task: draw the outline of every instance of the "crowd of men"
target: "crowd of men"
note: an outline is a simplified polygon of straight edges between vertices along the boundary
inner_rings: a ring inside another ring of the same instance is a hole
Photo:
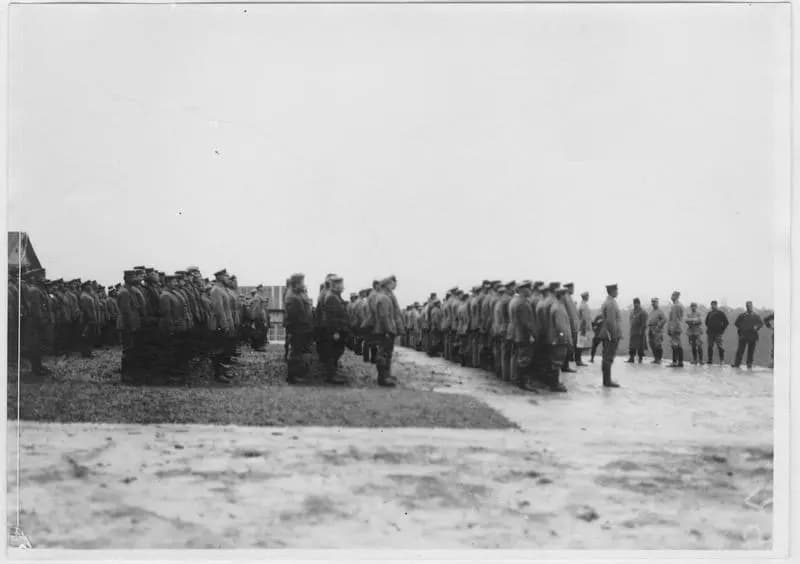
[[[617,303],[618,287],[614,284],[606,287],[607,296],[598,315],[593,315],[588,303],[590,294],[583,291],[580,304],[573,302],[574,284],[525,280],[521,283],[484,280],[482,284],[465,291],[455,287],[447,291],[443,301],[433,292],[424,303],[416,302],[404,308],[401,344],[471,367],[479,367],[495,373],[497,377],[526,389],[544,385],[555,391],[566,391],[559,374],[576,371],[569,365],[572,360],[577,367],[588,366],[582,360],[582,351],[590,351],[592,363],[598,348],[602,343],[602,379],[605,387],[618,387],[611,377],[611,368],[622,334],[620,309]],[[693,302],[688,313],[680,302],[680,291],[672,293],[672,306],[667,317],[654,297],[650,313],[644,310],[638,298],[633,300],[633,308],[629,314],[629,363],[642,362],[648,342],[654,356],[653,363],[661,365],[665,330],[672,350],[672,368],[683,368],[683,333],[687,335],[694,365],[703,364],[703,335],[708,339],[708,364],[712,363],[715,346],[720,364],[724,363],[723,335],[729,324],[727,316],[714,300],[704,319]],[[764,320],[753,311],[752,302],[747,302],[746,311],[737,316],[734,324],[738,332],[738,345],[733,366],[739,368],[746,352],[746,365],[751,369],[759,331],[764,324],[771,328],[775,316],[771,314]]]
[[[372,288],[350,294],[350,301],[346,302],[343,297],[343,278],[335,274],[329,274],[322,285],[315,306],[309,296],[303,274],[293,274],[287,282],[287,292],[284,299],[285,307],[284,324],[287,336],[288,382],[292,384],[301,383],[308,379],[312,360],[312,346],[316,343],[316,350],[324,371],[326,381],[335,384],[347,383],[347,378],[339,372],[339,360],[347,347],[362,356],[363,360],[376,365],[378,385],[388,387],[394,387],[397,383],[391,373],[391,368],[395,339],[403,331],[403,321],[400,308],[394,293],[397,283],[395,275],[373,281]]]
[[[222,382],[231,382],[227,371],[236,360],[239,342],[248,341],[255,350],[264,350],[269,328],[269,301],[259,285],[248,297],[239,293],[236,278],[223,269],[215,273],[213,282],[203,276],[194,265],[170,275],[150,267],[138,266],[124,272],[123,282],[107,288],[93,280],[46,280],[42,268],[9,275],[9,351],[16,351],[19,342],[22,355],[30,360],[32,378],[47,373],[41,362],[44,354],[69,356],[73,352],[88,358],[96,346],[122,344],[121,374],[124,382],[135,384],[174,383],[186,382],[190,375],[190,364],[205,357],[211,359],[215,378]]]
[[[343,297],[343,277],[329,273],[321,287],[315,305],[308,294],[304,274],[294,274],[286,281],[285,312],[287,378],[290,385],[307,381],[315,348],[327,382],[340,385],[348,381],[339,371],[339,362],[346,347],[376,366],[379,386],[395,386],[391,368],[395,342],[471,367],[483,368],[527,390],[544,386],[556,391],[567,391],[559,375],[587,365],[582,360],[582,351],[590,351],[591,363],[602,343],[602,380],[605,387],[619,387],[610,374],[622,333],[617,284],[606,286],[607,296],[598,315],[591,314],[588,292],[582,292],[580,305],[573,300],[575,284],[525,280],[518,283],[486,280],[467,291],[452,287],[441,300],[436,293],[401,310],[394,293],[397,283],[395,275],[373,281],[372,287],[351,294],[349,303]],[[32,376],[43,375],[42,354],[69,355],[74,352],[90,358],[94,347],[122,344],[122,381],[139,384],[187,382],[194,361],[209,358],[217,381],[230,382],[228,370],[237,360],[239,343],[249,342],[254,350],[264,350],[269,328],[269,301],[260,285],[246,296],[239,292],[236,277],[223,269],[214,273],[213,283],[194,265],[170,275],[150,267],[138,266],[124,272],[123,282],[107,288],[92,280],[46,280],[41,268],[9,276],[9,351],[16,351],[21,328],[21,353],[31,361]],[[672,368],[683,367],[683,333],[687,334],[693,364],[703,364],[704,335],[707,339],[707,362],[711,365],[716,347],[720,364],[724,362],[723,336],[730,322],[715,300],[703,319],[694,302],[687,313],[676,290],[667,315],[654,297],[647,313],[637,297],[630,312],[628,362],[642,362],[648,344],[656,364],[662,363],[665,332],[672,349]],[[772,328],[773,314],[762,320],[747,301],[746,310],[735,319],[739,342],[733,366],[739,368],[746,354],[746,365],[751,369],[759,331],[764,324]]]

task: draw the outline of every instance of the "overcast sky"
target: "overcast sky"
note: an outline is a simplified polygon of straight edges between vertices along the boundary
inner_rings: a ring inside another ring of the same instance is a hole
[[[621,302],[682,290],[685,302],[725,299],[733,306],[751,298],[758,305],[772,306],[773,197],[777,190],[775,150],[788,99],[779,90],[787,85],[788,5],[454,5],[10,6],[9,228],[27,231],[50,278],[78,276],[112,284],[132,265],[147,264],[169,272],[195,263],[208,275],[222,266],[237,274],[241,284],[282,284],[290,272],[305,271],[313,288],[328,271],[343,274],[347,292],[367,286],[374,276],[397,275],[402,304],[455,285],[469,286],[485,278],[573,281],[600,301],[606,283],[619,282]]]

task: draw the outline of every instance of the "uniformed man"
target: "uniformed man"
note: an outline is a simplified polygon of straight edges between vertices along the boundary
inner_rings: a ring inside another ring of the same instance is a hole
[[[659,306],[659,298],[651,298],[651,311],[648,316],[648,320],[647,325],[648,329],[648,339],[650,347],[654,355],[654,359],[651,363],[660,364],[663,356],[663,332],[667,322],[666,316]]]
[[[117,302],[117,288],[113,286],[108,286],[108,293],[107,306],[109,314],[109,318],[107,338],[107,343],[112,346],[118,345],[119,343],[117,328],[119,314],[119,310]]]
[[[728,316],[722,311],[718,309],[718,305],[716,300],[712,300],[710,304],[711,308],[705,318],[706,332],[708,340],[708,354],[707,361],[709,365],[713,364],[713,353],[715,344],[716,345],[721,366],[724,362],[723,335],[729,324]]]
[[[459,297],[460,301],[457,307],[456,314],[456,330],[458,338],[458,356],[462,366],[470,366],[471,361],[470,336],[470,309],[469,296],[466,291],[461,291]]]
[[[629,317],[630,336],[629,339],[629,359],[625,362],[630,363],[635,363],[635,356],[638,356],[638,362],[642,363],[645,350],[647,345],[648,315],[641,306],[641,302],[638,297],[633,299],[633,308],[630,312]]]
[[[121,332],[122,348],[121,375],[123,383],[136,383],[139,379],[141,368],[138,346],[139,342],[138,332],[141,328],[141,321],[144,314],[144,300],[136,287],[139,279],[136,270],[126,270],[123,275],[124,285],[120,288],[117,299],[119,308],[118,326]]]
[[[212,343],[213,348],[212,361],[215,379],[223,383],[231,383],[231,377],[226,373],[230,366],[227,362],[229,356],[231,339],[235,337],[235,328],[233,316],[231,309],[231,297],[228,285],[228,274],[226,269],[222,269],[214,273],[215,281],[209,294],[215,318],[216,334]]]
[[[591,349],[594,334],[592,326],[592,314],[588,302],[590,296],[589,292],[585,291],[581,293],[581,303],[578,309],[578,336],[576,342],[576,366],[587,366],[581,359],[582,350]]]
[[[421,322],[423,307],[419,302],[415,302],[410,306],[409,317],[409,326],[410,336],[409,347],[419,351],[422,347],[422,343]]]
[[[695,302],[690,303],[690,310],[686,317],[687,333],[692,354],[692,365],[703,365],[703,345],[702,341],[703,327],[703,320],[700,313],[697,309],[699,305]]]
[[[44,288],[44,277],[45,271],[41,269],[32,269],[22,273],[22,283],[20,287],[23,302],[22,313],[22,327],[21,344],[22,354],[28,358],[31,364],[31,380],[37,380],[50,372],[42,364],[42,357],[44,352],[48,328],[51,324],[50,303]]]
[[[570,332],[573,342],[569,343],[568,347],[561,370],[563,372],[577,372],[569,366],[569,361],[574,359],[577,363],[577,357],[576,353],[577,345],[578,327],[579,319],[576,305],[572,297],[574,293],[574,282],[568,282],[563,285],[567,292],[562,292],[560,300],[566,310],[570,326]]]
[[[494,306],[499,296],[498,289],[502,282],[498,280],[491,280],[482,302],[481,309],[481,340],[483,353],[481,357],[481,367],[487,370],[494,371],[495,367],[495,345],[493,329],[494,317]]]
[[[429,323],[428,312],[430,305],[430,297],[421,308],[417,320],[417,329],[419,333],[419,339],[417,343],[416,350],[421,351],[426,351],[428,347],[429,335]]]
[[[377,346],[374,330],[374,322],[375,304],[380,288],[380,280],[374,279],[372,283],[372,288],[367,297],[365,306],[363,310],[361,331],[364,338],[364,348],[362,356],[364,362],[370,362],[374,364],[376,362]]]
[[[683,331],[684,309],[679,300],[680,292],[674,291],[671,297],[672,303],[669,314],[667,327],[667,331],[670,341],[673,353],[673,362],[668,366],[674,368],[683,367],[683,351],[681,338]]]
[[[616,299],[618,292],[618,286],[615,284],[605,286],[608,295],[601,308],[601,315],[603,320],[598,333],[599,338],[603,340],[603,352],[602,365],[603,387],[620,387],[617,383],[612,380],[611,373],[612,364],[616,355],[617,348],[619,341],[622,337],[621,320],[621,314]]]
[[[307,293],[304,274],[298,273],[291,275],[289,282],[289,289],[285,297],[285,325],[287,329],[287,334],[291,340],[289,351],[287,383],[292,384],[300,384],[306,380],[311,364],[311,348],[314,330],[314,319],[312,311],[312,302]]]
[[[81,356],[84,358],[92,358],[91,348],[93,344],[95,335],[97,332],[98,319],[94,299],[91,293],[91,283],[87,281],[81,285],[80,305],[82,316],[81,341]]]
[[[251,345],[253,350],[264,353],[269,329],[269,298],[264,295],[264,285],[260,284],[255,288],[255,293],[251,301],[249,311],[249,316],[253,320],[254,330],[251,336]]]
[[[515,347],[511,361],[516,368],[516,384],[523,389],[529,389],[531,385],[530,380],[534,354],[533,348],[537,339],[538,329],[530,300],[533,282],[529,280],[524,280],[518,286],[515,294],[509,302],[509,327],[512,334]]]
[[[177,296],[177,278],[173,275],[169,276],[165,275],[164,279],[165,285],[160,289],[159,302],[159,329],[161,346],[160,351],[159,373],[164,375],[170,383],[182,382],[186,375],[185,364],[188,360],[185,355],[182,339],[187,329],[186,322],[186,314],[183,300]]]
[[[343,277],[334,274],[328,281],[328,289],[321,305],[323,312],[321,316],[322,330],[320,336],[322,346],[325,352],[324,357],[324,363],[325,381],[332,384],[347,384],[347,379],[338,373],[338,363],[344,351],[349,329],[349,320],[347,314],[346,305],[341,295],[343,290]]]
[[[441,353],[442,347],[442,328],[443,314],[441,305],[441,301],[438,297],[434,297],[433,302],[430,307],[428,312],[430,337],[427,354],[432,357],[436,357]]]
[[[511,299],[506,284],[501,284],[496,287],[497,295],[492,308],[492,323],[491,328],[493,343],[493,350],[494,372],[498,379],[504,380],[503,364],[504,362],[503,347],[508,329],[508,305]]]
[[[355,309],[358,298],[358,293],[352,291],[349,296],[349,301],[346,306],[348,321],[348,341],[346,345],[351,351],[355,352],[356,348],[355,341],[356,337],[355,326]]]
[[[753,305],[751,301],[746,301],[746,311],[739,315],[736,319],[734,323],[738,331],[738,345],[735,360],[732,366],[739,369],[746,347],[747,351],[747,356],[746,361],[748,370],[752,368],[755,348],[758,340],[758,332],[763,325],[763,321],[759,315],[753,311]]]
[[[459,296],[460,291],[458,287],[454,287],[449,290],[449,299],[446,300],[443,309],[443,330],[445,342],[445,358],[450,361],[455,360],[455,350],[457,346],[457,336],[456,329],[457,325],[456,312],[460,301]]]
[[[566,302],[570,301],[568,287],[562,287],[555,290],[555,299],[550,307],[550,318],[548,326],[548,336],[550,356],[549,358],[550,364],[545,382],[549,387],[551,391],[566,392],[566,388],[560,381],[560,372],[564,372],[563,367],[573,341],[572,332],[572,323],[567,309]]]
[[[399,312],[395,305],[393,298],[393,291],[396,286],[396,279],[389,277],[381,281],[374,302],[373,317],[374,321],[373,332],[378,350],[375,364],[378,372],[378,385],[392,387],[397,384],[391,373],[391,368],[394,340],[398,330],[397,320],[399,316]]]
[[[548,383],[552,377],[551,366],[552,358],[561,351],[553,351],[554,335],[555,329],[553,325],[552,309],[558,300],[556,293],[561,287],[559,282],[554,281],[542,287],[542,296],[537,303],[534,313],[537,319],[537,344],[534,348],[533,373],[538,380]]]

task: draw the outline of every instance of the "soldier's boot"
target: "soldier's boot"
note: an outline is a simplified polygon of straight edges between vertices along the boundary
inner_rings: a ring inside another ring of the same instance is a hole
[[[678,367],[683,367],[684,365],[683,361],[684,359],[684,352],[681,346],[677,349],[678,361]]]
[[[697,349],[698,365],[702,365],[704,364],[703,357],[703,353],[702,346],[698,345]]]
[[[630,350],[629,353],[629,358],[624,362],[627,363],[634,363],[635,361],[635,352],[634,350]]]
[[[609,387],[613,388],[620,387],[617,383],[612,380],[611,375],[611,366],[605,364],[602,366],[603,386],[605,387]]]
[[[569,364],[569,353],[567,353],[561,367],[561,372],[569,373],[573,373],[577,372],[576,370],[571,368]]]
[[[674,368],[678,367],[677,357],[678,359],[677,347],[672,346],[672,363],[667,366],[670,368]]]
[[[582,349],[580,348],[576,348],[575,351],[575,356],[576,366],[583,367],[588,366],[587,364],[582,361]]]
[[[719,356],[720,360],[720,364],[721,366],[724,365],[724,352],[720,351]],[[709,363],[710,364],[711,364],[710,360]]]
[[[550,380],[549,385],[550,390],[554,392],[567,392],[567,388],[560,382],[559,371],[557,370],[553,370],[551,376]]]

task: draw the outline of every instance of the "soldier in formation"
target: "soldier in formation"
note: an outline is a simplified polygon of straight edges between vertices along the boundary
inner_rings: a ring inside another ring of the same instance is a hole
[[[586,348],[586,342],[579,340],[579,336],[590,339],[588,303],[580,312],[573,299],[574,285],[527,280],[518,283],[514,281],[485,280],[479,285],[473,286],[469,292],[454,286],[446,292],[444,302],[440,302],[434,293],[428,300],[427,311],[425,349],[432,356],[441,353],[444,358],[467,367],[481,368],[494,372],[499,379],[512,382],[525,389],[544,385],[555,391],[567,391],[560,379],[561,372],[575,372],[569,361],[574,360],[576,366],[587,366],[580,360],[579,343]]]

